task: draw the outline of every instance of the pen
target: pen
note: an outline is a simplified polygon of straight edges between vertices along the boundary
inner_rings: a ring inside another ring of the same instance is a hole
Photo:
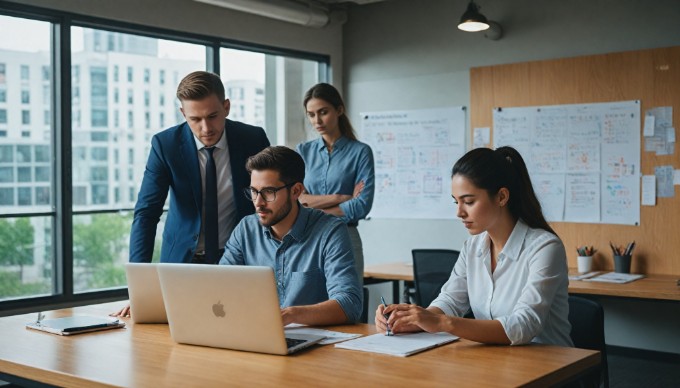
[[[635,246],[635,241],[633,241],[629,246],[627,250],[626,255],[631,255],[633,250]]]
[[[390,328],[389,324],[386,324],[386,336],[391,336],[393,335]],[[385,309],[386,307],[387,309],[387,305],[384,299],[385,298],[381,296],[381,301]],[[383,314],[383,316],[386,320],[389,319],[389,314]]]

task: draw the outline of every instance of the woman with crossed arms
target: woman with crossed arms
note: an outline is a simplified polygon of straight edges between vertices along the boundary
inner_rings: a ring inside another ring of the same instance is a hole
[[[457,161],[452,170],[451,190],[454,201],[458,205],[457,214],[472,236],[465,242],[449,279],[443,286],[440,294],[427,309],[415,305],[399,304],[377,308],[375,322],[377,328],[384,332],[388,324],[394,333],[421,331],[434,332],[447,332],[469,340],[484,343],[518,345],[533,342],[573,347],[570,337],[571,328],[568,318],[568,271],[566,253],[562,242],[545,220],[531,183],[525,163],[519,153],[513,147],[501,147],[495,150],[479,148],[470,151]],[[476,319],[462,318],[470,307]]]
[[[305,192],[299,199],[303,206],[318,209],[341,218],[347,224],[353,248],[357,273],[362,281],[364,264],[361,238],[357,229],[359,220],[365,218],[371,209],[374,195],[375,172],[372,150],[367,144],[358,141],[353,128],[346,114],[345,105],[341,96],[335,87],[326,83],[319,83],[308,90],[304,97],[303,105],[310,123],[321,136],[317,139],[299,144],[296,149],[305,162],[305,178],[304,182]]]

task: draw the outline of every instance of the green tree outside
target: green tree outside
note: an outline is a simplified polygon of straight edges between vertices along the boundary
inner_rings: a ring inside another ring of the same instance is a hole
[[[8,219],[0,219],[0,252],[3,252],[0,256],[0,266],[19,266],[19,279],[21,279],[23,272],[23,267],[27,265],[32,265],[34,261],[33,257],[34,247],[34,229],[28,218],[20,218],[11,223]]]
[[[126,278],[124,268],[118,261],[122,251],[127,249],[127,236],[130,229],[130,223],[128,219],[117,214],[93,214],[90,223],[74,223],[74,238],[73,242],[74,268],[80,269],[76,283],[82,285],[87,289],[115,287],[126,285]]]
[[[34,264],[34,253],[35,245],[34,228],[31,224],[29,218],[21,218],[13,220],[4,218],[0,220],[0,250],[2,253],[0,260],[0,300],[15,297],[28,295],[49,294],[51,285],[48,281],[42,281],[27,283],[22,283],[24,266],[29,266]],[[8,267],[13,267],[18,265],[19,271],[9,271]]]

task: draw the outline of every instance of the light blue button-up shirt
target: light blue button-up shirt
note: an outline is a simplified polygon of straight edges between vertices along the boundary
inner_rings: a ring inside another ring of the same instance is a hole
[[[290,231],[279,242],[274,236],[269,227],[262,227],[256,214],[244,217],[234,230],[226,245],[224,254],[220,261],[219,265],[246,265],[269,266],[274,270],[277,283],[277,289],[281,308],[292,306],[309,305],[335,299],[343,310],[349,322],[357,322],[361,316],[363,295],[355,268],[351,244],[347,228],[340,220],[315,209],[305,208],[296,203],[299,208],[299,214]]]
[[[340,219],[347,223],[353,223],[365,218],[371,209],[374,196],[375,184],[375,174],[373,153],[368,145],[360,142],[351,140],[343,136],[334,143],[332,153],[329,154],[322,137],[311,141],[299,144],[296,149],[305,161],[305,176],[304,185],[308,193],[314,195],[342,194],[352,195],[356,184],[363,180],[365,186],[359,197],[344,202],[339,205],[345,216]]]

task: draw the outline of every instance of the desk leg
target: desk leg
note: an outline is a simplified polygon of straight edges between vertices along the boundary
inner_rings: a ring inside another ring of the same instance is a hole
[[[400,291],[399,293],[400,287],[400,281],[398,280],[394,280],[392,281],[393,295],[393,303],[397,304],[400,303]]]

